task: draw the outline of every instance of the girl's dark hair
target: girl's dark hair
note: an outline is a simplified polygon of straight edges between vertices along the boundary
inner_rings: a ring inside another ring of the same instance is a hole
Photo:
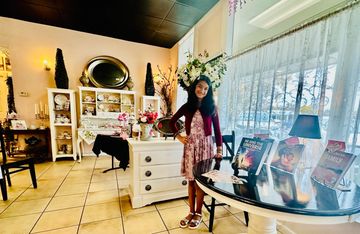
[[[191,85],[188,93],[188,97],[187,104],[191,112],[192,111],[196,111],[197,108],[199,108],[202,114],[209,115],[213,115],[215,112],[215,103],[214,103],[212,87],[210,79],[206,76],[205,75],[201,75],[197,78],[196,78],[192,85]],[[208,84],[209,88],[207,94],[202,100],[200,106],[199,105],[199,101],[195,93],[196,86],[200,81],[204,81]]]

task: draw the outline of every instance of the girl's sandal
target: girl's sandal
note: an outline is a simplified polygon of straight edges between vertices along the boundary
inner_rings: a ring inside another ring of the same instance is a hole
[[[190,221],[189,226],[188,224],[189,229],[197,229],[200,225],[202,221],[202,214],[196,213],[195,214],[192,220]],[[199,219],[194,219],[194,217],[197,217],[196,216],[201,218]]]
[[[194,216],[194,213],[190,212],[189,211],[189,215],[191,215],[190,219],[189,219],[186,217],[185,217],[181,220],[179,225],[180,225],[181,228],[185,228],[188,227],[189,222],[191,221],[193,216]]]

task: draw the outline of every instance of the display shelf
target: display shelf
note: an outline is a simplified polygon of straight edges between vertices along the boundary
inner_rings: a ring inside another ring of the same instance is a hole
[[[80,125],[78,131],[77,147],[81,161],[81,155],[83,154],[84,142],[87,144],[92,144],[95,139],[97,134],[103,134],[112,135],[125,130],[130,133],[130,126],[122,126],[118,119],[120,113],[124,112],[135,115],[136,105],[135,100],[136,100],[134,91],[90,87],[79,87]]]
[[[141,110],[144,111],[150,108],[151,108],[158,113],[159,117],[161,117],[160,108],[160,97],[156,96],[142,96],[141,101]]]
[[[88,87],[79,87],[80,113],[81,118],[87,118],[91,117],[100,118],[117,118],[120,112],[135,113],[135,92],[131,91],[111,89],[98,88]]]
[[[75,100],[75,91],[66,89],[48,89],[49,116],[50,124],[50,129],[52,152],[52,157],[55,162],[57,158],[72,157],[76,161],[76,139],[75,139],[77,124]]]

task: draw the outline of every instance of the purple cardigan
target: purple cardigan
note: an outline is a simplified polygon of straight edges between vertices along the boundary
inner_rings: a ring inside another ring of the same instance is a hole
[[[201,114],[203,119],[204,125],[204,131],[206,136],[212,135],[212,131],[211,124],[213,124],[215,135],[216,145],[218,146],[222,146],[222,136],[221,134],[219,121],[217,109],[215,109],[215,114],[211,115],[212,116],[207,116],[202,113]],[[173,116],[170,121],[170,127],[175,134],[178,130],[176,126],[176,124],[177,120],[183,116],[185,116],[185,126],[186,134],[189,135],[191,130],[191,122],[195,112],[192,112],[188,109],[187,104],[185,104],[181,106],[181,107]]]

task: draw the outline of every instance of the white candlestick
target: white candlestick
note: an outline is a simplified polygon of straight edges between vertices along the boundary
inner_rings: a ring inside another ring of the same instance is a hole
[[[43,105],[41,101],[40,104],[40,112],[43,112]]]
[[[39,108],[38,104],[35,104],[35,115],[39,114]]]

